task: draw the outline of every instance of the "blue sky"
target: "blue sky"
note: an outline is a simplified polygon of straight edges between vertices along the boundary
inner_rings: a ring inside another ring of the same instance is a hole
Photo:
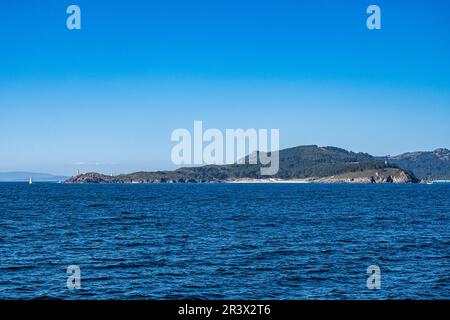
[[[323,1],[247,0],[137,1],[50,0],[43,2],[18,0],[1,3],[0,11],[0,171],[29,170],[71,175],[78,169],[112,173],[173,168],[170,159],[170,133],[177,128],[192,128],[194,120],[203,120],[205,128],[279,128],[281,147],[309,144],[332,145],[379,155],[450,147],[450,2],[445,0],[385,1],[371,0]],[[380,5],[382,12],[382,30],[371,31],[366,28],[366,7],[371,4]],[[71,4],[79,4],[82,14],[82,30],[69,31],[66,27],[66,7]]]

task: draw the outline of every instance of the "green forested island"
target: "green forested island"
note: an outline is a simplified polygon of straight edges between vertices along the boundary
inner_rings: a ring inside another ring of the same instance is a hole
[[[179,183],[218,182],[256,182],[260,181],[269,182],[337,182],[360,183],[415,183],[424,178],[415,175],[414,171],[402,166],[401,158],[393,157],[375,157],[366,153],[356,153],[335,147],[321,147],[314,145],[308,145],[279,150],[279,172],[273,176],[262,176],[260,172],[261,164],[249,164],[248,158],[255,155],[247,156],[244,164],[217,165],[209,165],[197,167],[184,167],[176,170],[170,171],[140,172],[110,176],[92,172],[75,176],[67,180],[68,183]]]
[[[442,148],[440,148],[433,151],[425,152],[411,152],[392,157],[389,157],[389,162],[402,168],[413,172],[419,178],[425,180],[450,180],[450,150]]]

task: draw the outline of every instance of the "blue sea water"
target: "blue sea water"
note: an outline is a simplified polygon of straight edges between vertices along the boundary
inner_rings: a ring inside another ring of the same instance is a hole
[[[450,299],[450,185],[244,184],[73,185],[44,183],[0,183],[0,299],[50,298],[77,299],[170,299],[193,298],[216,299]],[[81,290],[69,290],[66,286],[68,274],[65,269],[70,265],[78,265],[81,270]],[[369,290],[366,285],[369,265],[378,265],[381,270],[381,289]]]

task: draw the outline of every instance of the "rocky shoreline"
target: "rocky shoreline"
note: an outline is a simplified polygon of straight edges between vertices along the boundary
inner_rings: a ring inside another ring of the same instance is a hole
[[[133,174],[127,175],[109,176],[94,172],[83,174],[69,178],[65,183],[124,183],[133,184],[156,183],[354,183],[359,184],[388,183],[419,183],[420,181],[411,174],[402,170],[394,168],[385,168],[378,170],[368,170],[360,172],[354,172],[328,177],[314,177],[294,179],[266,178],[250,178],[220,179],[215,178],[211,179],[179,178],[172,178],[163,174],[158,178],[149,179],[137,178],[133,178]]]

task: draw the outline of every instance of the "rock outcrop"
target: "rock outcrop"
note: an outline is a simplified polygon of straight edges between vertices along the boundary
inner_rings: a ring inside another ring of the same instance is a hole
[[[310,180],[313,182],[332,183],[416,183],[421,182],[413,174],[402,170],[397,168],[386,168],[378,170],[367,170],[360,172],[353,172],[329,177],[314,179]]]
[[[109,183],[116,182],[114,178],[114,177],[109,176],[93,172],[89,172],[91,173],[81,174],[70,178],[65,181],[67,183]]]

